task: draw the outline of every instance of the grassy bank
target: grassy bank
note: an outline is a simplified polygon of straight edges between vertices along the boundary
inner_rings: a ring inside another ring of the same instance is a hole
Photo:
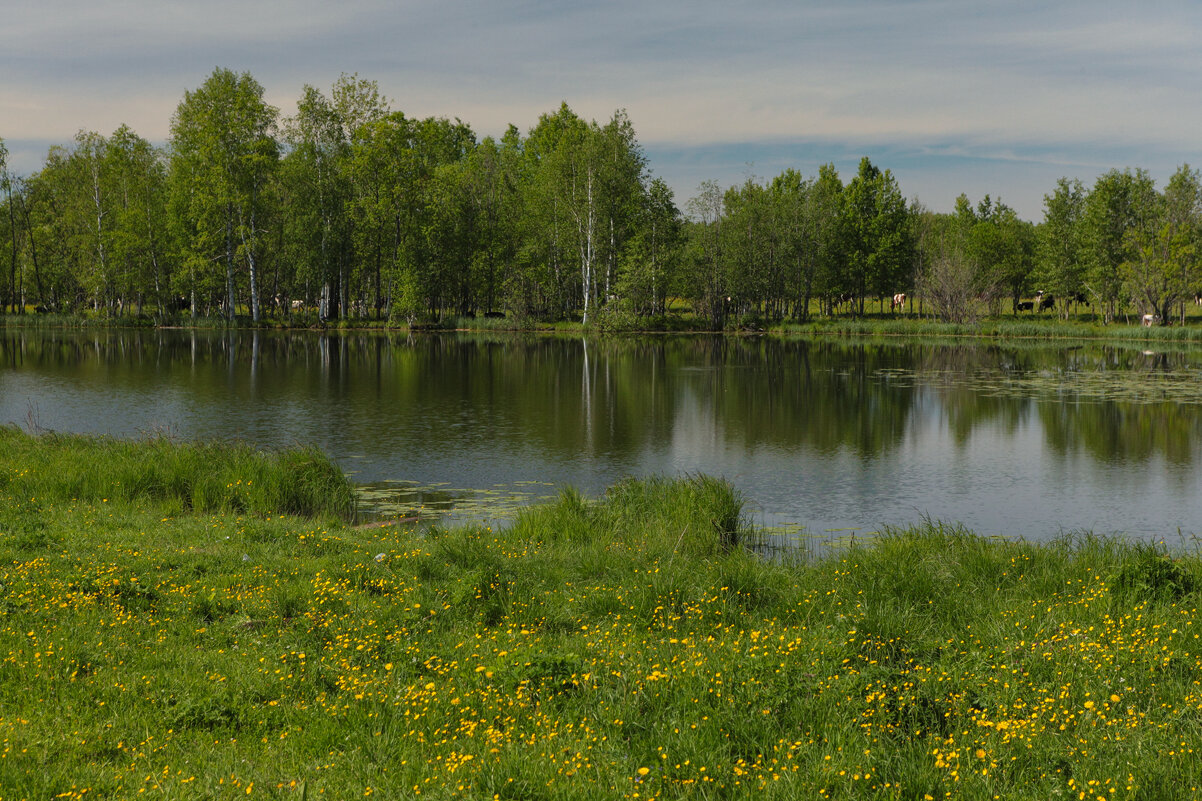
[[[355,492],[339,468],[316,448],[298,448],[268,453],[241,443],[182,443],[162,436],[134,441],[50,433],[34,437],[10,426],[0,426],[0,453],[11,471],[0,473],[0,489],[21,504],[80,502],[151,508],[170,516],[184,512],[231,512],[257,515],[288,514],[353,519],[355,511]]]
[[[284,514],[264,503],[217,512],[147,489],[117,496],[129,473],[114,469],[109,491],[99,479],[86,490],[44,472],[62,469],[62,453],[121,447],[60,439],[28,441],[6,434],[0,455],[0,797],[315,798],[319,797],[575,799],[650,798],[1193,798],[1202,786],[1202,706],[1198,560],[1168,558],[1151,548],[1088,540],[1044,546],[989,540],[935,525],[889,535],[873,544],[797,562],[754,557],[739,495],[722,482],[702,477],[622,482],[597,502],[565,490],[555,503],[529,510],[507,529],[469,528],[425,532]],[[232,476],[234,457],[215,451],[204,458],[212,471]]]
[[[643,316],[603,306],[585,326],[579,319],[551,321],[511,314],[501,317],[477,316],[450,316],[410,328],[400,321],[351,318],[321,323],[313,312],[283,317],[265,317],[258,325],[242,314],[232,323],[224,317],[192,317],[186,314],[106,317],[97,315],[23,314],[0,314],[0,327],[25,328],[123,328],[160,326],[204,330],[235,328],[271,330],[280,329],[338,331],[406,331],[553,332],[576,335],[638,333],[715,333],[710,322],[679,308],[666,315]],[[771,323],[754,316],[728,320],[724,333],[734,334],[896,336],[923,337],[974,337],[996,339],[1091,339],[1150,342],[1202,343],[1202,314],[1191,307],[1184,323],[1143,327],[1135,314],[1104,325],[1094,313],[1078,313],[1062,319],[1054,313],[985,315],[970,323],[951,323],[910,313],[870,312],[863,316],[814,314],[806,323],[787,321]]]
[[[956,337],[996,339],[1097,340],[1180,343],[1202,343],[1202,326],[1194,324],[1146,327],[1133,324],[1113,323],[1107,326],[1094,321],[1074,320],[1063,321],[1057,318],[1027,319],[1004,316],[983,319],[974,323],[957,324],[919,318],[819,318],[805,324],[787,323],[770,327],[768,333],[783,335],[817,335],[828,334],[863,336]]]

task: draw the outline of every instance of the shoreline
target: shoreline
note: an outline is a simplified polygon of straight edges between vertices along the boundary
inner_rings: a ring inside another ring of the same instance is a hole
[[[1146,327],[1136,324],[1112,323],[1106,326],[1090,320],[1026,319],[1007,316],[983,319],[974,323],[947,323],[930,319],[899,317],[830,318],[801,323],[779,323],[760,328],[732,328],[717,330],[692,325],[688,320],[677,320],[668,325],[616,329],[570,322],[540,323],[523,327],[508,327],[480,317],[478,325],[463,325],[463,319],[444,326],[392,327],[378,320],[359,325],[352,321],[323,325],[308,324],[288,325],[274,320],[255,325],[243,319],[231,324],[225,319],[203,320],[191,325],[183,323],[159,324],[148,318],[128,321],[56,316],[0,315],[0,329],[239,331],[260,331],[294,333],[355,334],[375,333],[390,334],[482,333],[524,335],[617,336],[654,336],[665,335],[742,337],[761,336],[789,337],[800,336],[845,335],[873,337],[978,339],[982,340],[1117,341],[1163,343],[1202,344],[1202,320],[1191,320],[1184,325]]]

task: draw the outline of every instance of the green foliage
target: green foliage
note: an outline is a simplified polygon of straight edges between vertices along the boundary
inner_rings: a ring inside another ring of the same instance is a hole
[[[177,234],[187,272],[176,277],[175,285],[185,294],[194,294],[198,287],[224,286],[222,297],[227,317],[233,322],[238,302],[234,276],[245,271],[251,320],[258,322],[261,312],[261,267],[264,207],[270,183],[278,165],[279,145],[275,138],[278,110],[263,101],[264,89],[250,74],[217,68],[199,89],[186,91],[171,123],[171,194]],[[213,272],[219,264],[224,275]]]
[[[1150,602],[1173,603],[1181,600],[1198,589],[1198,582],[1194,575],[1186,569],[1182,562],[1164,550],[1153,545],[1136,544],[1126,553],[1114,582],[1114,593],[1125,603]]]
[[[540,117],[526,133],[511,125],[502,137],[481,139],[460,119],[410,117],[390,107],[375,82],[344,73],[327,93],[305,85],[293,115],[282,122],[253,75],[219,68],[182,98],[172,119],[170,147],[158,150],[123,124],[109,136],[83,130],[70,145],[51,147],[38,174],[14,177],[0,159],[0,238],[4,243],[0,306],[23,318],[30,311],[127,324],[241,324],[365,326],[432,325],[504,311],[525,325],[581,322],[607,331],[678,328],[672,307],[688,311],[689,325],[714,330],[746,327],[749,315],[767,326],[810,321],[813,315],[864,317],[901,292],[950,323],[965,324],[1014,309],[1035,289],[1053,298],[1063,320],[1083,298],[1106,323],[1132,312],[1185,321],[1185,301],[1202,290],[1198,245],[1202,214],[1198,176],[1184,164],[1161,193],[1144,170],[1110,170],[1089,189],[1064,177],[1045,199],[1044,220],[1034,227],[988,195],[973,208],[965,196],[953,215],[930,215],[906,200],[892,173],[864,158],[846,186],[830,164],[808,179],[794,169],[727,188],[706,180],[687,204],[688,222],[664,181],[652,178],[632,120],[620,109],[605,121],[584,119],[565,103]]]
[[[1073,297],[1086,291],[1084,251],[1084,233],[1081,223],[1084,212],[1086,194],[1081,182],[1061,178],[1052,194],[1044,196],[1044,222],[1039,226],[1037,236],[1037,256],[1033,279],[1044,292],[1059,297]]]

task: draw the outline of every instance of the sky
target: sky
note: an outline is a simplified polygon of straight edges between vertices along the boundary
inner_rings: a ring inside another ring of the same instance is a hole
[[[480,136],[498,136],[512,123],[525,132],[565,101],[582,117],[603,122],[624,108],[635,127],[652,173],[670,184],[682,209],[706,179],[724,186],[770,179],[789,167],[811,176],[829,162],[849,181],[863,155],[894,174],[904,195],[935,211],[950,211],[961,192],[975,203],[988,193],[1035,222],[1060,176],[1091,183],[1108,169],[1146,168],[1161,187],[1181,164],[1202,165],[1202,2],[866,0],[820,3],[791,0],[607,0],[436,0],[11,0],[0,13],[0,134],[9,150],[9,169],[21,175],[38,170],[52,144],[69,144],[79,129],[109,134],[123,123],[154,143],[168,142],[171,116],[186,90],[198,88],[217,66],[252,74],[284,116],[292,115],[305,83],[327,91],[343,72],[376,81],[393,108],[413,117],[459,117]]]

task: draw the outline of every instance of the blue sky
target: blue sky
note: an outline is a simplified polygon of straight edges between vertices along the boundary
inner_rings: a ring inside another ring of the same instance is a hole
[[[291,114],[306,82],[327,90],[343,71],[376,80],[394,108],[413,116],[458,116],[482,135],[499,135],[510,122],[525,131],[565,99],[581,116],[603,120],[625,107],[636,128],[654,173],[671,184],[682,207],[704,179],[730,186],[751,178],[768,179],[791,166],[810,176],[829,161],[848,179],[863,155],[894,172],[904,193],[937,211],[951,210],[956,195],[1000,197],[1029,219],[1042,218],[1042,198],[1062,175],[1091,182],[1108,168],[1146,167],[1161,184],[1183,163],[1202,164],[1202,3],[901,1],[857,0],[837,3],[652,0],[593,3],[564,0],[445,0],[441,2],[202,0],[16,0],[0,24],[0,128],[15,172],[37,170],[50,143],[68,143],[79,128],[108,134],[123,122],[156,143],[166,141],[172,112],[186,90],[200,85],[216,66],[253,73],[283,114]]]

